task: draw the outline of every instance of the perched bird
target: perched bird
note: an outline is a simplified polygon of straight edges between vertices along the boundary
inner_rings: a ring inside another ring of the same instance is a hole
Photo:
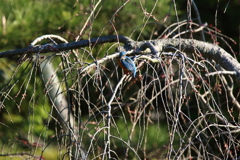
[[[126,52],[125,51],[122,51],[121,50],[120,55],[118,62],[121,68],[123,68],[125,74],[129,73],[133,73],[134,79],[136,76],[136,67],[134,62],[130,57],[126,56]]]

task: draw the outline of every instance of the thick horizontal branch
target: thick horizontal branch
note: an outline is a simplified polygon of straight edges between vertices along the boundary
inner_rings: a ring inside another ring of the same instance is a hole
[[[191,53],[197,51],[201,53],[203,57],[214,60],[222,67],[226,70],[236,72],[236,76],[234,76],[236,81],[240,86],[240,65],[238,61],[234,58],[227,52],[220,47],[216,45],[196,40],[190,39],[159,39],[147,41],[141,41],[137,42],[127,37],[119,35],[113,35],[109,36],[105,36],[91,39],[68,43],[64,43],[56,45],[48,45],[32,47],[31,46],[27,48],[9,51],[3,52],[0,53],[0,57],[10,57],[12,56],[33,53],[39,53],[54,52],[74,49],[82,47],[88,47],[88,46],[100,44],[112,42],[116,42],[123,43],[125,48],[129,50],[135,49],[135,52],[143,51],[149,48],[149,52],[156,54],[156,52],[169,51],[173,50],[173,48],[182,49]]]
[[[155,47],[159,51],[165,51],[173,48],[169,48],[172,47],[177,48],[181,50],[185,50],[190,52],[191,53],[195,52],[196,51],[201,53],[204,58],[207,58],[215,61],[223,68],[228,71],[232,71],[236,73],[236,76],[233,76],[238,84],[239,86],[240,84],[240,63],[227,52],[225,50],[218,46],[210,43],[200,41],[191,39],[164,39],[160,40],[156,40],[150,41]]]
[[[1,52],[0,54],[0,58],[6,57],[10,57],[18,55],[28,54],[35,53],[40,53],[55,52],[68,50],[75,49],[83,47],[92,46],[94,45],[107,43],[114,42],[124,43],[126,47],[127,46],[132,46],[136,43],[134,41],[127,37],[119,35],[113,35],[109,36],[105,36],[96,38],[94,38],[87,40],[83,40],[75,42],[66,43],[62,43],[57,45],[49,45],[51,44],[40,46],[31,46],[26,48],[13,50],[9,51]]]

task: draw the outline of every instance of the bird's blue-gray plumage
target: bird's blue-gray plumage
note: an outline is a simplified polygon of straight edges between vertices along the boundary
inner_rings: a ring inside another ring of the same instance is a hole
[[[136,75],[136,67],[134,61],[129,57],[124,55],[127,53],[125,51],[121,51],[120,54],[120,64],[121,62],[120,66],[126,71],[133,73],[134,78]]]

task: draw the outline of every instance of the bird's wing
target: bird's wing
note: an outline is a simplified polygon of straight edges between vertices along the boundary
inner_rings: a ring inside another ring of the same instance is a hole
[[[125,68],[126,68],[130,71],[135,73],[136,72],[136,68],[134,63],[132,59],[126,56],[125,57],[121,59],[121,62]]]

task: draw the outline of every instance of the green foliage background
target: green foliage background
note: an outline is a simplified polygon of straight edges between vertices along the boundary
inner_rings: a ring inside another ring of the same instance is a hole
[[[5,16],[6,20],[6,28],[3,32],[3,25],[0,29],[2,33],[3,37],[1,37],[0,46],[1,47],[12,49],[17,48],[22,48],[28,46],[33,39],[44,34],[58,34],[64,37],[70,41],[74,40],[83,26],[94,6],[88,0],[77,2],[74,0],[53,0],[49,1],[43,0],[33,1],[27,0],[20,0],[16,1],[12,0],[3,0],[1,3],[1,8],[0,15]],[[99,4],[100,12],[95,14],[92,19],[92,24],[88,24],[87,29],[84,34],[83,38],[95,37],[101,35],[115,34],[111,24],[108,23],[110,19],[114,18],[116,30],[120,34],[130,35],[133,30],[134,29],[143,25],[146,18],[143,14],[141,7],[138,2],[132,2],[132,5],[127,5],[113,18],[113,13],[122,5],[123,1],[108,1],[103,1]],[[161,21],[169,11],[169,0],[165,0],[158,3],[153,13]],[[148,12],[152,11],[155,1],[143,1],[141,6]],[[141,19],[138,17],[144,17]]]
[[[1,36],[0,41],[0,45],[1,51],[27,47],[35,38],[45,34],[54,34],[62,36],[69,41],[74,41],[77,36],[84,25],[94,5],[88,0],[77,2],[74,0],[40,0],[36,1],[32,0],[2,0],[0,7],[0,16],[6,19],[6,24],[2,24],[0,27]],[[116,28],[117,33],[122,35],[130,36],[135,29],[135,31],[132,37],[137,38],[146,21],[146,17],[143,13],[141,8],[143,7],[147,12],[150,12],[154,6],[155,2],[153,1],[143,1],[141,6],[138,2],[133,2],[129,5],[124,6],[122,10],[114,17],[113,16],[117,9],[122,5],[123,1],[112,1],[103,1],[99,4],[100,12],[95,15],[87,26],[82,37],[82,39],[93,37],[116,34],[115,30]],[[159,2],[153,11],[152,15],[155,15],[159,22],[151,18],[150,22],[158,23],[161,22],[164,17],[171,12],[174,13],[169,4],[169,0],[165,0]],[[17,64],[17,57],[15,57],[12,62],[10,59],[0,59],[0,64],[2,72],[2,86],[4,86]],[[9,101],[9,105],[12,108],[8,111],[14,114],[13,110],[17,113],[13,117],[14,121],[21,123],[25,121],[23,117],[27,116],[24,112],[28,113],[27,109],[21,108],[21,114],[15,109],[14,102]],[[141,39],[147,38],[154,24],[149,24],[149,27],[144,27],[143,35]],[[30,84],[27,90],[27,96],[24,102],[30,100],[28,98],[34,88]],[[12,95],[17,94],[19,90],[21,82],[19,82],[14,89]],[[43,117],[43,113],[39,113],[34,115],[37,121]],[[108,22],[112,19],[114,23],[115,28]],[[102,49],[100,55],[103,55],[105,51]],[[35,92],[41,94],[41,90]],[[39,84],[41,86],[39,78],[38,80]],[[142,20],[138,18],[142,16]],[[7,116],[2,116],[6,119]],[[26,103],[24,106],[28,106]],[[37,108],[41,108],[39,105]]]

